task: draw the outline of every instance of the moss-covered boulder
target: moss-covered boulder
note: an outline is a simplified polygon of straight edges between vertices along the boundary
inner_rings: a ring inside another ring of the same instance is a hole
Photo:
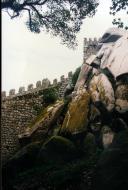
[[[94,186],[93,188],[96,190],[113,190],[128,189],[128,130],[124,130],[116,134],[112,143],[109,148],[104,150],[100,157],[96,171],[95,175]]]
[[[119,113],[123,113],[127,112],[128,114],[128,84],[121,84],[123,85],[118,85],[115,92],[116,101],[115,104],[115,108]]]
[[[68,140],[68,139],[61,136],[54,136],[52,137],[45,143],[44,144],[40,151],[39,155],[38,156],[38,164],[41,163],[39,164],[46,163],[56,163],[56,162],[58,163],[71,160],[77,155],[77,151],[75,146],[72,141]]]
[[[3,167],[4,168],[8,168],[13,170],[11,171],[18,170],[23,170],[25,167],[25,169],[31,167],[35,162],[36,157],[42,145],[42,143],[40,142],[35,142],[30,144],[29,144],[18,151],[15,155],[11,157],[8,161]]]
[[[29,139],[29,143],[34,141],[43,140],[44,137],[47,136],[48,136],[48,132],[52,129],[53,129],[54,124],[58,121],[57,120],[62,112],[64,107],[64,102],[62,101],[56,101],[55,103],[48,106],[44,109],[42,111],[30,125],[26,127],[25,132],[19,135],[19,139],[22,145],[25,141],[27,144],[27,140],[25,139]]]
[[[96,149],[96,147],[95,136],[91,133],[87,133],[87,134],[83,142],[83,146],[85,154],[89,156],[95,153]]]
[[[79,93],[78,91],[77,94],[73,99],[71,103],[70,102],[69,107],[64,120],[62,127],[60,132],[67,134],[65,133],[77,134],[87,130],[88,120],[89,105],[90,101],[90,96],[88,92],[84,89],[80,90],[79,89]]]
[[[91,96],[92,100],[94,103],[98,102],[102,102],[104,104],[108,111],[112,111],[112,110],[114,107],[115,99],[114,95],[114,91],[112,85],[108,79],[105,74],[102,73],[96,76],[94,74],[94,76],[91,80],[89,84],[89,89]]]
[[[101,114],[99,110],[93,105],[91,105],[90,108],[90,112],[89,116],[90,126],[89,127],[93,134],[94,133],[95,135],[95,133],[100,131],[102,123],[101,118]]]
[[[8,190],[12,189],[11,188],[10,185],[13,185],[10,183],[13,183],[13,178],[15,179],[20,172],[23,172],[34,167],[37,155],[42,145],[42,143],[40,142],[34,142],[36,143],[32,143],[24,147],[16,153],[13,157],[8,160],[6,164],[3,165],[2,170],[2,177],[3,175],[2,181],[3,185],[3,189]]]
[[[101,132],[102,140],[102,144],[104,148],[108,148],[111,144],[113,140],[115,134],[114,133],[109,126],[103,126]]]
[[[76,81],[75,88],[74,86],[75,91],[79,90],[79,88],[84,87],[85,82],[87,81],[91,72],[92,68],[91,66],[90,68],[90,66],[86,64],[82,64],[82,65],[79,71],[79,75],[77,80]]]

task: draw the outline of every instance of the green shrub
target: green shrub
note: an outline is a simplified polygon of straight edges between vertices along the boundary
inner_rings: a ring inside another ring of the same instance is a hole
[[[47,88],[49,89],[44,89],[43,92],[43,101],[47,104],[54,103],[58,98],[58,93],[56,89],[57,88]]]

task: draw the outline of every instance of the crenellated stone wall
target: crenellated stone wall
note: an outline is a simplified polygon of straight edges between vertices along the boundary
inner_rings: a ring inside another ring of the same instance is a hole
[[[42,103],[43,99],[40,92],[41,91],[33,93],[28,93],[21,96],[16,95],[18,96],[9,97],[3,100],[2,103],[2,109],[1,107],[2,115],[1,119],[2,129],[2,136],[1,134],[2,140],[2,159],[4,160],[10,157],[14,152],[18,150],[19,146],[18,138],[18,134],[22,133],[26,127],[27,126],[35,119],[41,109],[43,108]]]
[[[42,93],[44,89],[52,87],[57,87],[60,99],[61,98],[63,98],[65,89],[68,84],[71,84],[72,78],[72,72],[68,72],[68,78],[63,75],[60,77],[60,81],[57,81],[57,79],[54,79],[52,84],[51,85],[50,81],[46,78],[41,81],[37,81],[35,86],[35,88],[33,84],[29,84],[26,90],[23,86],[19,88],[18,92],[17,93],[15,89],[11,89],[8,96],[4,90],[2,93],[2,103],[1,114],[2,112],[1,123],[2,127],[1,127],[2,149],[2,158],[3,162],[5,161],[18,150],[20,146],[19,143],[18,139],[18,135],[22,133],[27,126],[36,118],[40,111],[43,107],[42,101],[43,101]],[[92,39],[87,40],[85,37],[84,42],[84,46],[83,50],[84,56],[84,60],[93,53],[94,54],[96,53],[97,49],[98,40],[96,38],[92,40]]]
[[[2,100],[7,99],[13,98],[19,96],[21,96],[32,93],[35,93],[46,88],[48,88],[52,86],[59,86],[59,96],[62,97],[63,97],[64,90],[67,85],[67,84],[71,83],[72,77],[72,72],[70,72],[69,71],[67,79],[63,74],[60,78],[60,81],[57,81],[57,79],[54,79],[52,85],[49,80],[49,79],[46,78],[42,80],[42,82],[37,80],[35,88],[33,84],[29,84],[26,90],[25,91],[25,87],[20,87],[17,93],[15,89],[11,89],[9,92],[9,95],[7,95],[6,91],[2,91]],[[61,87],[63,86],[64,88]]]
[[[25,91],[25,87],[20,87],[18,93],[15,93],[15,89],[11,89],[9,92],[9,96],[6,96],[6,92],[2,92],[2,106],[1,111],[2,115],[1,120],[2,128],[1,132],[2,144],[2,158],[3,162],[5,161],[19,149],[20,145],[19,146],[18,135],[22,133],[23,133],[26,127],[33,122],[39,113],[43,108],[43,96],[42,94],[44,89],[52,87],[58,87],[59,90],[58,90],[60,98],[62,98],[64,94],[64,91],[69,82],[70,84],[71,82],[72,76],[72,72],[69,72],[67,79],[66,77],[65,79],[64,75],[60,77],[60,82],[58,82],[57,79],[53,79],[53,84],[50,84],[50,81],[47,79],[43,79],[41,84],[41,81],[37,81],[35,89],[33,84],[28,85],[27,90],[28,91]]]

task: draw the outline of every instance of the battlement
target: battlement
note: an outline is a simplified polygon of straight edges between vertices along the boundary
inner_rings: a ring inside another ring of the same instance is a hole
[[[56,86],[61,83],[62,83],[62,84],[71,80],[72,76],[72,72],[71,70],[68,74],[68,75],[67,79],[64,75],[61,76],[59,81],[56,79],[54,79],[52,83],[49,81],[50,80],[46,78],[41,81],[37,81],[35,86],[35,88],[33,84],[29,84],[26,89],[25,91],[25,87],[21,86],[23,87],[19,87],[19,89],[17,93],[16,94],[16,90],[15,89],[11,89],[9,92],[9,93],[8,97],[6,91],[2,91],[2,99],[11,98],[18,96],[20,96],[31,93],[37,92],[37,91],[45,89],[50,87],[51,86]]]
[[[96,54],[97,50],[98,43],[99,39],[95,38],[88,38],[90,39],[84,38],[83,51],[83,64],[87,58],[92,54]]]
[[[84,38],[84,48],[86,46],[95,45],[93,44],[98,44],[99,39],[95,38],[88,38],[90,39]]]
[[[17,93],[15,89],[11,89],[9,92],[9,95],[7,95],[6,91],[2,91],[2,99],[8,98],[12,98],[16,96],[20,96],[30,93],[36,92],[40,90],[42,90],[46,88],[49,88],[51,86],[56,86],[61,83],[62,83],[62,84],[71,80],[72,76],[72,71],[68,73],[68,77],[67,78],[63,75],[61,76],[59,81],[56,79],[55,78],[51,84],[49,80],[49,79],[46,78],[41,81],[37,81],[35,86],[35,88],[33,84],[29,84],[25,90],[25,86],[19,87],[19,89]],[[90,56],[91,54],[95,54],[97,51],[97,47],[99,39],[95,38],[88,38],[90,39],[84,38],[83,56],[83,61],[84,59],[83,63],[84,62],[86,58]]]

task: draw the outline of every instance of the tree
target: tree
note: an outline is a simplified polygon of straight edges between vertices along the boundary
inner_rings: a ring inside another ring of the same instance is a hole
[[[67,44],[69,48],[70,47],[74,47],[76,44],[76,35],[80,30],[80,28],[84,19],[88,16],[94,16],[98,5],[98,0],[2,0],[1,5],[2,10],[4,10],[8,13],[11,18],[12,19],[16,17],[18,17],[27,12],[27,19],[26,24],[28,28],[31,32],[40,33],[41,30],[49,32],[53,35],[56,36],[60,36],[61,39],[63,44]],[[110,8],[110,14],[114,15],[120,11],[124,9],[128,15],[128,0],[112,0],[112,5]],[[128,29],[128,26],[124,26],[123,20],[122,22],[120,18],[119,19],[115,19],[113,20],[113,24],[118,26],[119,27],[125,27],[125,29]]]
[[[112,6],[110,8],[111,12],[110,10],[110,14],[114,15],[115,17],[116,13],[117,13],[122,10],[126,11],[126,14],[128,14],[128,0],[112,0]],[[123,28],[128,29],[128,26],[124,26],[124,25],[123,21],[119,18],[118,19],[114,19],[113,22],[113,24],[118,26],[118,27],[122,28],[125,27]]]
[[[33,32],[38,33],[42,30],[49,32],[54,36],[58,36],[62,39],[62,43],[66,44],[70,47],[73,47],[76,43],[76,35],[80,30],[80,28],[82,24],[83,18],[84,20],[86,16],[92,16],[95,14],[97,6],[98,6],[98,0],[2,0],[1,4],[1,8],[7,12],[11,18],[12,19],[21,15],[23,14],[21,13],[27,12],[28,17],[26,23],[26,24],[29,30]]]

